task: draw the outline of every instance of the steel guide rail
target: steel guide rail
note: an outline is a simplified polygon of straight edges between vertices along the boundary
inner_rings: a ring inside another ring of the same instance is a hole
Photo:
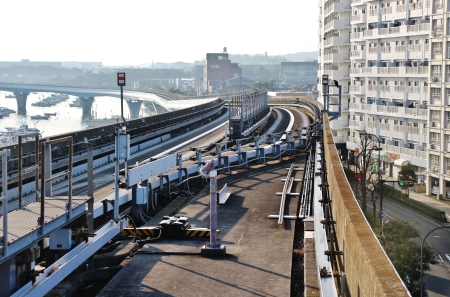
[[[284,224],[284,215],[285,203],[287,192],[291,190],[293,182],[293,178],[291,178],[292,173],[294,168],[294,164],[291,164],[291,165],[287,174],[282,193],[281,199],[279,213],[278,222],[279,226]]]
[[[313,179],[314,169],[314,154],[311,152],[307,160],[305,168],[304,179],[303,184],[304,182],[304,188],[301,194],[300,203],[300,207],[298,217],[301,218],[306,218],[310,216],[311,210],[311,197],[312,191],[311,191],[313,184]]]
[[[321,296],[328,297],[338,296],[333,274],[332,271],[332,262],[328,259],[333,258],[328,256],[327,257],[328,249],[327,225],[324,229],[323,221],[327,219],[324,209],[324,203],[323,199],[324,195],[324,186],[326,182],[323,171],[316,171],[321,169],[323,154],[321,141],[317,138],[315,153],[315,167],[316,173],[314,179],[314,225],[316,260],[318,267],[318,274]]]

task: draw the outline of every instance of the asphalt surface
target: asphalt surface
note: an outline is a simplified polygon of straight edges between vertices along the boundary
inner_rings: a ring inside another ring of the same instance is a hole
[[[434,232],[428,236],[426,243],[432,247],[436,254],[439,264],[435,265],[431,265],[431,271],[429,271],[429,275],[424,276],[424,280],[428,282],[426,286],[429,296],[430,297],[443,297],[450,296],[450,231],[447,229],[442,229]],[[422,237],[415,239],[417,243],[422,244],[423,238],[430,230],[442,225],[412,210],[406,208],[388,199],[383,199],[383,210],[386,214],[385,224],[390,220],[399,219],[413,222],[415,227],[419,230],[422,235]],[[372,207],[368,204],[369,211],[372,212]]]

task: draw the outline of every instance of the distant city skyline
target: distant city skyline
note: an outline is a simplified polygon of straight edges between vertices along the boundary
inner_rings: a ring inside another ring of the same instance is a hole
[[[317,17],[319,10],[316,2],[287,0],[274,3],[251,0],[244,1],[230,0],[224,6],[219,2],[200,0],[192,2],[179,0],[171,1],[147,1],[143,0],[129,1],[105,0],[89,1],[61,1],[51,0],[39,1],[26,0],[22,1],[7,1],[0,6],[3,12],[0,24],[3,29],[3,43],[0,57],[0,61],[19,61],[23,59],[34,61],[78,61],[101,62],[106,66],[125,65],[137,65],[154,62],[191,62],[204,59],[207,52],[221,52],[225,46],[230,54],[257,54],[280,55],[305,51],[316,51],[318,39],[317,31],[318,25]]]

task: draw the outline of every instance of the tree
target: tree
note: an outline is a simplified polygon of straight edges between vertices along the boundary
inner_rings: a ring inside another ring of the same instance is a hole
[[[416,176],[414,168],[411,164],[408,163],[407,165],[403,165],[398,173],[398,180],[401,181],[416,181]],[[409,195],[409,187],[406,187],[407,192]]]
[[[374,193],[378,186],[378,172],[377,161],[371,156],[375,148],[380,147],[380,144],[376,136],[365,132],[360,134],[360,137],[356,143],[357,149],[355,148],[354,160],[355,174],[355,196],[361,195],[361,207],[364,214],[367,210],[367,199],[368,193],[372,193],[371,197],[374,206],[377,198]],[[376,207],[374,207],[374,219],[375,221],[376,210],[375,212]],[[375,164],[377,170],[373,170]]]
[[[265,89],[272,92],[274,83],[271,81],[267,81],[265,82],[255,82],[252,84],[252,88],[255,89]]]
[[[410,222],[401,220],[392,220],[383,225],[383,233],[378,238],[399,275],[405,284],[410,293],[413,297],[420,296],[420,274],[421,270],[420,263],[420,254],[421,246],[411,239],[421,236],[419,232]],[[430,271],[430,264],[436,264],[438,263],[431,248],[426,245],[423,250],[423,267],[424,271]],[[426,296],[425,283],[422,288],[424,291],[424,296]]]

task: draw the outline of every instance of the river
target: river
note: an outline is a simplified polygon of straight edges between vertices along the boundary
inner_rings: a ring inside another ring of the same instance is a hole
[[[5,127],[13,127],[17,128],[21,125],[26,124],[30,127],[34,127],[40,130],[43,137],[51,136],[89,128],[88,122],[92,119],[101,119],[110,118],[114,115],[120,115],[121,111],[121,107],[120,98],[112,97],[96,97],[92,105],[90,117],[83,117],[82,107],[71,107],[68,105],[76,100],[77,96],[69,96],[70,98],[51,107],[45,107],[33,106],[32,104],[39,101],[43,98],[50,96],[53,93],[30,93],[27,100],[26,115],[21,115],[17,114],[17,104],[15,98],[6,98],[7,95],[12,95],[12,93],[6,92],[0,92],[0,106],[15,110],[16,112],[4,117],[0,121],[0,132],[6,131]],[[44,115],[44,113],[56,113],[56,115],[51,117],[47,120],[33,120],[29,116],[38,115]],[[150,110],[142,104],[139,117],[151,116]],[[124,101],[124,114],[125,118],[129,119],[129,112],[127,104]]]

